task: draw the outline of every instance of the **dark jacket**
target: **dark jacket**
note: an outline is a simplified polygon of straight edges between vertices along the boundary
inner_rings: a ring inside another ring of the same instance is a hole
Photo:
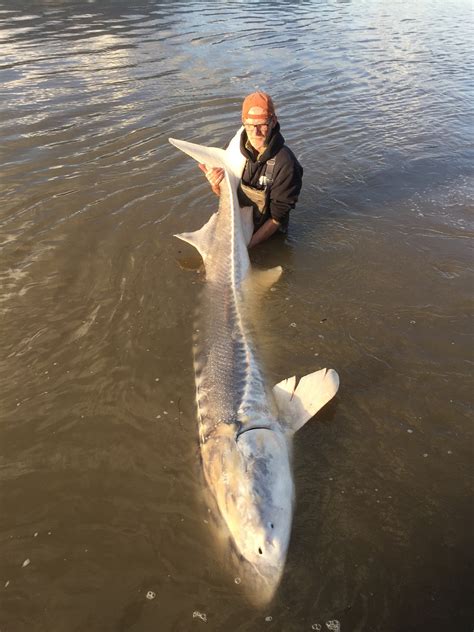
[[[284,139],[280,131],[280,126],[278,122],[271,131],[271,135],[263,152],[256,157],[252,149],[249,145],[246,130],[242,131],[240,142],[240,150],[247,160],[242,175],[242,183],[260,190],[266,188],[259,179],[265,174],[267,161],[274,157],[276,162],[273,171],[273,181],[269,188],[266,206],[266,211],[263,216],[254,213],[254,223],[256,229],[271,217],[277,221],[286,229],[288,223],[290,210],[295,207],[302,185],[303,169],[291,150],[284,143]]]

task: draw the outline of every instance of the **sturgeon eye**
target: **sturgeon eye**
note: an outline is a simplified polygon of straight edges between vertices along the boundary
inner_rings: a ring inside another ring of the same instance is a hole
[[[261,556],[263,553],[261,548],[259,547],[258,551]]]

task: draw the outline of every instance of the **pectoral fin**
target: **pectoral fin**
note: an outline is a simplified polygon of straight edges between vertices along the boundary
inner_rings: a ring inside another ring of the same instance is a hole
[[[280,418],[286,423],[289,431],[293,433],[297,431],[323,407],[337,392],[339,385],[339,376],[333,369],[323,369],[302,377],[297,386],[295,377],[288,378],[274,386],[273,391],[280,414]]]

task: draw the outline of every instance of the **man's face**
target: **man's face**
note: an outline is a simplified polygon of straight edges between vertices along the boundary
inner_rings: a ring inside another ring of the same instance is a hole
[[[269,131],[274,125],[274,116],[269,116],[261,107],[254,107],[249,110],[249,117],[243,121],[247,134],[249,142],[256,151],[261,152],[265,144],[265,139]]]

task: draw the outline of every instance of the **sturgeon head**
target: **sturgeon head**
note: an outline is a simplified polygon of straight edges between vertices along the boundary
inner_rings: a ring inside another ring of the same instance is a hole
[[[241,562],[239,571],[242,575],[249,595],[255,603],[266,603],[273,595],[280,581],[284,567],[290,536],[293,510],[294,490],[290,462],[290,446],[286,436],[276,427],[249,429],[236,437],[229,427],[224,428],[218,435],[209,439],[201,448],[206,480],[215,497],[219,511],[225,522],[234,543],[236,552]]]

